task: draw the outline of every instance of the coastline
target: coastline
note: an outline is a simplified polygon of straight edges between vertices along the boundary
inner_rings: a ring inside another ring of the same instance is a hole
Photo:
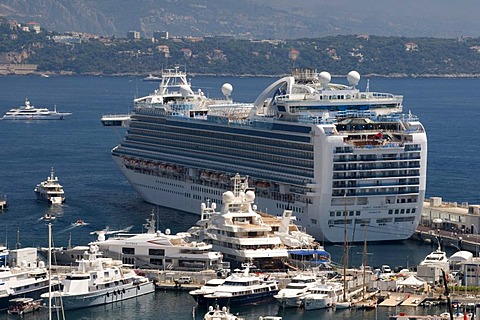
[[[130,73],[108,74],[99,72],[77,73],[66,71],[57,72],[45,71],[36,71],[28,73],[16,74],[18,73],[0,74],[0,76],[39,76],[43,77],[48,76],[83,76],[106,77],[145,77],[151,74],[161,74],[161,70],[147,74],[141,73]],[[468,74],[464,73],[454,74],[406,74],[402,73],[382,74],[371,73],[369,74],[363,74],[362,77],[367,78],[431,78],[446,79],[467,78],[476,79],[480,78],[480,73],[476,73]],[[188,74],[192,77],[200,76],[213,77],[229,77],[252,78],[279,78],[289,76],[289,74],[244,74],[222,73],[197,73],[193,72]],[[346,77],[342,74],[332,74],[331,76],[335,78]]]

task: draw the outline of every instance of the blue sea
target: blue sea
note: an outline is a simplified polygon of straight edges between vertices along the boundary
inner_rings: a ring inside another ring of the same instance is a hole
[[[148,94],[159,85],[154,82],[142,82],[138,77],[97,77],[55,76],[48,78],[29,76],[0,76],[0,116],[11,108],[22,105],[27,97],[34,106],[52,108],[56,106],[58,111],[73,112],[71,116],[61,121],[0,121],[0,194],[7,194],[9,209],[0,213],[0,242],[12,249],[16,247],[48,246],[47,226],[40,218],[49,211],[58,217],[53,223],[54,246],[66,246],[70,240],[72,245],[83,245],[95,239],[89,232],[105,228],[120,229],[133,226],[132,232],[141,232],[141,227],[155,207],[142,201],[115,167],[109,151],[122,139],[124,129],[101,127],[100,118],[103,114],[130,112],[133,98]],[[387,92],[404,95],[404,111],[419,116],[427,131],[429,143],[428,162],[427,197],[438,196],[447,201],[462,203],[480,204],[478,185],[480,174],[478,158],[480,146],[476,139],[480,136],[480,89],[480,79],[416,79],[370,78],[369,83],[370,91]],[[66,313],[69,319],[190,319],[203,317],[202,311],[194,311],[194,301],[184,292],[161,292],[122,303]],[[350,319],[384,319],[396,309],[379,309],[378,314],[374,311],[312,311],[306,314],[301,310],[288,310],[285,314],[273,303],[251,307],[233,309],[247,319],[257,319],[261,315],[283,314],[284,319]],[[368,245],[368,264],[375,266],[385,264],[408,267],[415,265],[432,250],[431,246],[411,241]],[[234,86],[233,96],[236,101],[251,102],[274,78],[197,77],[191,78],[195,90],[201,89],[210,97],[221,97],[221,84],[228,82]],[[52,166],[66,192],[67,203],[59,207],[50,207],[36,201],[33,190],[36,184],[46,179],[50,172]],[[175,232],[184,231],[197,221],[197,216],[165,208],[158,208],[161,230],[168,228]],[[356,267],[361,264],[363,247],[352,247],[349,262]],[[335,261],[341,261],[342,247],[325,245]],[[46,319],[46,312],[24,316],[33,319]],[[71,226],[78,219],[84,219],[89,224],[81,227]],[[367,79],[362,79],[359,86],[365,88]],[[335,79],[335,82],[346,83],[346,79]],[[0,319],[11,317],[0,315]]]

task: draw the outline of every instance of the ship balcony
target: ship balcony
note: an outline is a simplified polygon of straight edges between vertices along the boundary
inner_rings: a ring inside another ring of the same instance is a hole
[[[390,162],[386,163],[364,164],[360,165],[354,164],[333,164],[333,172],[352,171],[357,171],[384,170],[403,169],[420,168],[420,161],[410,161],[408,162]]]
[[[353,164],[358,163],[362,163],[393,162],[402,162],[414,160],[420,160],[421,156],[417,153],[402,153],[402,156],[396,155],[362,155],[356,156],[358,155],[342,156],[334,156],[333,163],[351,163]]]
[[[395,190],[389,191],[381,189],[358,189],[354,190],[350,189],[347,190],[346,195],[350,197],[359,196],[373,196],[396,195],[416,195],[420,192],[418,188],[400,188],[403,190]],[[345,189],[334,189],[332,192],[332,197],[344,197],[345,193]]]
[[[402,173],[394,172],[396,171],[390,172],[378,171],[376,172],[360,172],[357,174],[341,174],[335,173],[332,178],[333,180],[338,181],[347,180],[345,181],[352,180],[357,180],[378,179],[382,179],[386,178],[395,179],[416,178],[420,178],[420,172]]]

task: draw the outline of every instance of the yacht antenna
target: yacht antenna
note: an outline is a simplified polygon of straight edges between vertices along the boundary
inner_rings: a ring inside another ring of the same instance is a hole
[[[17,235],[15,248],[18,249],[20,249],[21,245],[19,238],[19,233],[20,235],[19,228],[17,228]]]
[[[48,225],[48,267],[49,287],[49,297],[48,301],[49,301],[48,307],[49,313],[49,320],[53,319],[52,318],[52,310],[51,306],[52,298],[51,276],[51,252],[52,248],[51,237],[52,239],[51,230],[52,225],[50,222]]]

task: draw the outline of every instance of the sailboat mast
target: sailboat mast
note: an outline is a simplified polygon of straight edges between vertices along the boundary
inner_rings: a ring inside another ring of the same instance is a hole
[[[52,296],[51,276],[51,271],[52,273],[51,266],[52,244],[51,241],[52,237],[51,232],[52,225],[50,222],[48,225],[48,249],[49,247],[48,256],[48,267],[49,287],[49,302],[48,306],[49,314],[49,320],[53,319],[52,318],[52,310],[51,306],[52,299],[51,294]]]
[[[343,300],[346,301],[346,290],[347,288],[346,281],[347,255],[347,227],[346,229],[347,223],[347,211],[346,194],[344,194],[344,206],[345,204],[344,213],[344,240],[343,261],[343,284],[344,288],[343,293]]]
[[[366,223],[364,220],[364,241],[363,260],[363,300],[365,300],[366,292],[366,273],[367,255],[367,246],[366,227]]]

